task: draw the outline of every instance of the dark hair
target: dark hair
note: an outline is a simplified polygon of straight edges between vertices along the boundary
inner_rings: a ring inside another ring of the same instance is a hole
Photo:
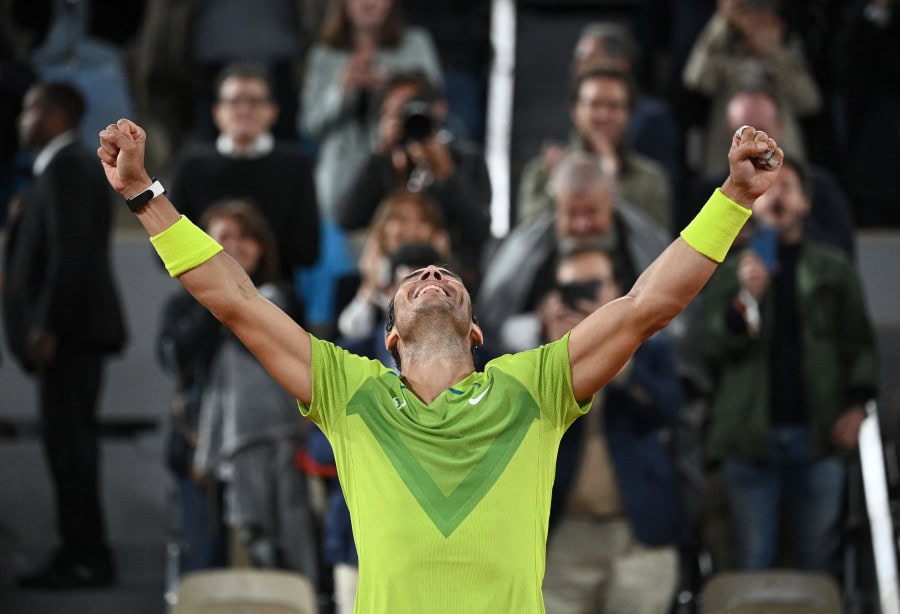
[[[267,97],[271,100],[274,90],[274,83],[271,74],[267,68],[259,64],[243,62],[228,65],[221,70],[217,75],[215,80],[214,91],[218,99],[221,89],[225,81],[231,78],[235,78],[241,80],[257,80],[261,82],[266,86],[267,92]]]
[[[320,37],[321,41],[331,47],[339,49],[350,49],[354,48],[353,26],[347,11],[348,0],[340,0],[332,3],[332,8],[324,19]],[[405,32],[405,22],[402,16],[398,0],[393,0],[391,6],[379,33],[379,47],[398,47]]]
[[[207,229],[216,218],[229,218],[235,220],[243,231],[256,241],[261,247],[261,257],[255,271],[247,271],[256,286],[278,280],[279,274],[279,260],[276,240],[270,226],[254,204],[248,199],[226,199],[214,203],[205,210],[200,221],[202,228]]]
[[[625,272],[627,270],[621,256],[613,251],[605,249],[596,245],[578,245],[557,254],[556,265],[556,270],[565,261],[587,254],[592,254],[596,253],[605,257],[609,260],[612,266],[612,273],[615,282],[622,286]]]
[[[808,168],[806,164],[797,158],[789,156],[786,153],[782,162],[782,166],[786,166],[792,168],[797,174],[804,194],[808,200],[812,198],[813,191],[812,182]]]
[[[423,268],[432,265],[438,265],[444,263],[444,257],[431,245],[427,243],[414,242],[400,245],[393,253],[389,255],[391,274],[393,279],[396,275],[397,270],[402,266],[406,266],[415,269]]]
[[[385,333],[389,333],[394,328],[395,322],[395,299],[392,297],[388,305],[385,326]],[[396,346],[390,350],[398,371],[401,371],[401,359]],[[474,360],[475,354],[478,347],[477,343],[473,342],[470,349]],[[472,314],[472,322],[477,325],[478,320],[473,307]],[[441,267],[452,271],[453,270],[442,264]]]
[[[580,89],[587,80],[604,78],[619,81],[625,86],[627,97],[627,105],[630,111],[634,104],[637,90],[635,82],[631,75],[623,71],[605,67],[592,68],[574,76],[571,81],[569,93],[570,102],[570,106],[573,106],[579,102]]]
[[[440,87],[432,81],[430,77],[421,69],[410,69],[392,73],[386,80],[381,87],[379,93],[379,99],[382,103],[387,96],[397,88],[408,86],[413,86],[417,89],[416,99],[426,102],[433,103],[442,99],[444,95]]]
[[[78,127],[84,115],[86,107],[86,102],[81,90],[73,83],[62,81],[49,81],[39,83],[34,86],[42,95],[44,105],[48,108],[62,113],[71,127]]]
[[[631,72],[635,72],[640,58],[640,48],[631,30],[625,24],[609,21],[591,22],[583,28],[579,37],[579,43],[586,38],[598,39],[602,44],[604,55],[611,59],[625,58],[631,66]],[[603,62],[597,64],[599,67]]]

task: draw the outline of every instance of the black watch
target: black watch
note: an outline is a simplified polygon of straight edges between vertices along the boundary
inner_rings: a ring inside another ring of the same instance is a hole
[[[130,210],[135,213],[138,211],[153,199],[165,193],[166,191],[162,184],[158,181],[156,177],[153,177],[151,185],[147,189],[130,199],[126,199],[126,203]]]

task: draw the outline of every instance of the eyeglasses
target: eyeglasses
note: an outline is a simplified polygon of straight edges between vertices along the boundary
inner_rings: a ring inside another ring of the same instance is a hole
[[[270,104],[271,100],[265,97],[243,97],[227,98],[220,98],[218,101],[219,104],[229,107],[237,107],[243,105],[249,106],[255,108]]]

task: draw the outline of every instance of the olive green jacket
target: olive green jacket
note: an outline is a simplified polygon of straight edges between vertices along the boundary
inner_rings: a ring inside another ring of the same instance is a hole
[[[802,384],[804,388],[814,455],[826,455],[836,452],[831,442],[831,432],[836,419],[853,403],[876,393],[877,381],[876,351],[860,280],[852,264],[842,254],[806,241],[802,247],[796,270],[797,306],[801,315]],[[726,324],[726,314],[738,293],[737,265],[739,258],[732,254],[719,268],[703,293],[703,316],[699,325],[699,349],[713,368],[715,376],[707,450],[713,458],[761,458],[765,456],[770,418],[770,344],[779,342],[773,336],[775,298],[770,286],[760,302],[761,325],[759,335],[752,338],[745,330],[734,334]]]

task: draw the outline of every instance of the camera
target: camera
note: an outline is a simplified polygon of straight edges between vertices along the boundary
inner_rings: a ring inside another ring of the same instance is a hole
[[[402,120],[401,139],[403,143],[423,141],[431,137],[438,131],[438,120],[433,112],[431,103],[421,99],[412,99],[403,105],[401,109]]]
[[[602,284],[601,280],[593,280],[584,282],[574,282],[563,284],[559,284],[558,288],[562,302],[572,310],[582,312],[579,306],[580,300],[587,300],[593,302],[597,301],[597,295]]]

